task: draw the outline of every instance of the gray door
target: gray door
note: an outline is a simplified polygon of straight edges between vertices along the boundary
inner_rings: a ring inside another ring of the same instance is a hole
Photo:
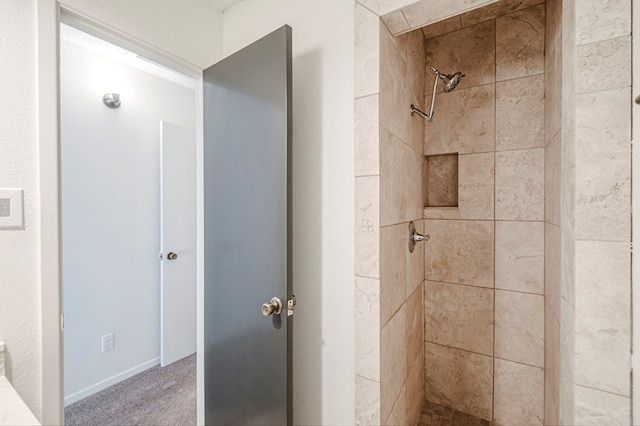
[[[292,317],[287,315],[287,300],[292,297],[291,274],[291,36],[291,27],[284,26],[204,71],[204,263],[205,419],[206,424],[233,424],[280,425],[291,424],[291,335]],[[262,305],[271,301],[275,296],[281,300],[283,307],[281,314],[263,315]]]

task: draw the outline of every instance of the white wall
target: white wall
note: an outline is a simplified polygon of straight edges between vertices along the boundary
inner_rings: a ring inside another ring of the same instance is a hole
[[[195,129],[196,97],[195,91],[128,66],[63,40],[61,46],[60,87],[61,91],[62,229],[64,306],[65,318],[65,401],[71,403],[130,376],[129,370],[156,365],[160,354],[159,320],[160,316],[160,264],[157,255],[160,249],[160,119]],[[122,106],[114,111],[103,104],[102,96],[108,92],[121,93]],[[115,350],[101,353],[101,335],[115,332]]]
[[[0,4],[0,90],[4,101],[0,103],[0,187],[15,187],[24,189],[25,215],[25,230],[0,230],[0,340],[5,340],[7,353],[7,376],[31,409],[38,415],[40,408],[41,369],[40,364],[40,304],[38,243],[39,239],[38,192],[38,172],[37,125],[35,109],[36,97],[35,64],[35,1],[13,0],[2,0]]]
[[[226,56],[285,24],[293,27],[293,126],[294,290],[298,300],[294,326],[294,423],[299,424],[354,424],[354,390],[353,237],[354,233],[353,178],[353,34],[354,28],[353,3],[343,0],[245,0],[224,13],[223,51]]]
[[[36,47],[36,5],[54,0],[1,0],[0,5],[0,87],[3,98],[0,108],[0,186],[20,187],[25,190],[25,230],[0,231],[0,339],[7,341],[7,373],[19,393],[38,417],[42,419],[42,399],[46,397],[42,391],[42,351],[41,318],[40,236],[38,229],[40,222],[38,175],[39,166],[37,126]],[[71,4],[90,18],[115,27],[120,31],[140,39],[151,46],[168,52],[185,61],[205,66],[218,60],[221,52],[222,14],[200,0],[126,2],[101,0],[62,0],[62,4]]]

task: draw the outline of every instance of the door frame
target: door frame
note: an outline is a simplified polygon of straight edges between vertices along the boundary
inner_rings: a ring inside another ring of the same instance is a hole
[[[203,349],[204,345],[202,329],[204,316],[203,295],[204,290],[203,235],[203,132],[202,69],[125,33],[120,32],[98,18],[74,9],[72,0],[37,0],[36,5],[36,50],[37,112],[38,116],[39,182],[38,198],[40,211],[39,252],[41,303],[41,414],[40,419],[43,424],[64,424],[63,329],[61,255],[60,128],[59,74],[60,56],[59,27],[64,14],[64,21],[82,29],[89,30],[107,41],[112,42],[142,55],[174,70],[196,79],[196,203],[197,221],[196,226],[197,274],[197,420],[199,425],[204,423]]]
[[[632,82],[631,101],[632,119],[632,156],[631,160],[632,166],[631,174],[632,188],[632,215],[631,255],[632,259],[631,270],[631,300],[632,356],[631,360],[632,376],[631,390],[632,424],[640,423],[640,278],[640,251],[635,253],[633,245],[640,240],[640,145],[636,146],[634,141],[640,138],[640,106],[634,102],[635,98],[640,95],[640,7],[632,7]],[[640,241],[636,249],[640,250]]]

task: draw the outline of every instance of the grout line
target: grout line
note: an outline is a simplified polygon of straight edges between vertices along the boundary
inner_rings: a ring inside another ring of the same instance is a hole
[[[631,399],[630,398],[632,397],[630,395],[626,395],[600,389],[589,386],[584,385],[574,382],[574,385],[577,386],[584,388],[601,392],[608,394],[622,397]]]
[[[404,140],[404,139],[397,135],[393,132],[386,126],[380,122],[379,126],[384,129],[396,139],[409,148],[415,153],[419,155],[420,157],[424,157],[424,154],[421,153],[415,150],[416,149],[409,144]],[[378,138],[380,139],[380,143],[382,142],[382,138]]]
[[[452,349],[470,354],[477,355],[493,359],[494,357],[491,355],[484,354],[482,353],[476,352],[466,349],[459,348],[452,346],[447,345],[440,343],[425,340],[424,344],[429,344],[451,349]],[[426,359],[426,354],[425,357]]]
[[[374,93],[372,93],[364,95],[357,97],[354,98],[354,102],[355,101],[361,100],[366,98],[375,96],[379,96],[381,94],[378,92]]]
[[[496,349],[496,293],[495,289],[496,279],[496,259],[497,243],[496,239],[497,227],[497,219],[496,215],[497,209],[497,170],[497,153],[496,151],[497,145],[496,141],[497,137],[497,74],[497,17],[494,21],[494,78],[495,83],[494,92],[494,133],[493,137],[494,151],[494,167],[493,186],[494,191],[493,198],[494,202],[493,241],[494,245],[493,256],[493,283],[494,287],[493,296],[493,348],[492,373],[491,408],[491,420],[495,420],[495,387],[496,365],[495,357]]]

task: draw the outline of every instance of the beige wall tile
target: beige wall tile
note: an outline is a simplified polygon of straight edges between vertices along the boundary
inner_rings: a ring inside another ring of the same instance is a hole
[[[420,0],[356,0],[360,3],[378,15],[381,16],[402,8],[413,3],[415,3]]]
[[[406,349],[407,365],[410,367],[415,361],[417,356],[423,348],[424,340],[424,300],[423,285],[420,285],[408,298],[406,302],[406,316],[407,320],[406,341]]]
[[[575,382],[581,385],[623,395],[630,395],[630,328],[631,324],[630,311],[631,290],[630,273],[631,256],[628,243],[584,241],[576,241],[576,293]]]
[[[544,220],[544,149],[534,149],[530,150],[496,152],[496,220]]]
[[[423,182],[420,178],[423,167],[426,157],[409,148],[404,150],[406,176],[404,193],[406,210],[403,219],[406,222],[411,220],[422,219],[425,202],[423,198]]]
[[[458,71],[466,74],[454,93],[461,89],[487,84],[495,82],[495,26],[491,21],[478,25],[432,38],[426,40],[426,61],[427,87],[432,87],[434,74],[428,66],[432,66],[445,74],[452,74]],[[444,98],[447,95],[442,95],[442,84],[438,93]],[[438,116],[443,114],[442,109],[437,109]],[[438,108],[440,103],[439,98],[435,100]]]
[[[432,236],[425,246],[425,279],[435,281],[465,284],[483,287],[494,287],[494,229],[493,222],[477,221],[426,220],[425,225],[425,231]]]
[[[401,10],[397,10],[386,15],[382,16],[382,20],[385,24],[391,34],[395,35],[410,29],[409,25]]]
[[[422,119],[416,116],[412,117],[410,113],[410,104],[419,105],[424,99],[424,86],[425,82],[424,65],[424,39],[419,31],[402,35],[394,38],[381,23],[380,40],[380,123],[388,129],[406,144],[422,154],[422,144],[424,132],[424,123]]]
[[[394,314],[406,300],[406,267],[405,252],[408,251],[407,246],[407,229],[405,224],[381,227],[381,277],[380,300],[380,326],[384,327]]]
[[[430,401],[445,405],[487,420],[491,420],[492,413],[493,357],[476,354],[465,351],[425,342],[425,398]]]
[[[495,86],[491,84],[462,90],[458,89],[452,92],[446,93],[439,92],[437,96],[433,122],[426,122],[425,126],[424,151],[426,155],[432,155],[454,153],[464,154],[495,151]],[[425,104],[430,104],[432,96],[428,95]]]
[[[380,383],[357,375],[355,377],[355,409],[356,425],[360,426],[371,425],[380,425]]]
[[[560,425],[560,316],[560,297],[545,297],[545,363],[544,367],[545,381],[545,403],[544,401],[545,412],[544,416],[545,424],[552,425]]]
[[[461,15],[462,22],[464,27],[477,24],[485,21],[494,19],[501,16],[542,3],[545,0],[501,0],[500,2],[491,4],[474,10]]]
[[[544,22],[545,8],[543,4],[500,17],[496,19],[496,79],[500,81],[542,73],[544,69]]]
[[[405,309],[403,306],[383,328],[381,332],[381,366],[385,366],[381,370],[381,418],[388,419],[399,395],[403,388],[407,373],[407,367],[405,350],[406,330],[406,314]]]
[[[458,207],[453,209],[425,208],[425,217],[429,219],[455,219],[494,220],[494,195],[495,157],[494,153],[460,155],[458,159]]]
[[[575,386],[574,382],[575,362],[574,354],[575,352],[575,344],[574,311],[572,306],[565,299],[561,299],[561,324],[560,368],[560,388],[559,392],[560,404],[560,419],[562,425],[574,425],[575,403]]]
[[[576,239],[628,241],[630,237],[631,192],[630,137],[630,114],[620,113],[627,110],[631,97],[630,88],[579,95],[576,98],[576,134],[577,146],[576,159],[577,163],[576,172]]]
[[[453,284],[425,281],[425,337],[426,341],[488,355],[493,355],[494,312],[493,305],[494,291],[489,289]]]
[[[579,425],[589,426],[596,425],[616,425],[623,426],[631,424],[631,407],[630,398],[580,386],[576,386],[575,391],[575,423],[572,424]]]
[[[562,134],[558,132],[545,149],[545,191],[545,211],[544,218],[546,222],[560,225],[561,191],[561,142]]]
[[[555,45],[551,45],[545,49],[545,70],[544,79],[545,87],[544,89],[545,97],[544,101],[545,143],[548,143],[560,130],[562,123],[562,92],[561,88],[562,82],[562,55],[561,47]],[[553,0],[558,2],[561,0]]]
[[[544,299],[542,295],[520,293],[508,291],[496,290],[495,295],[495,356],[504,359],[533,366],[544,367],[544,318],[545,314]]]
[[[358,3],[355,3],[355,31],[354,74],[359,77],[354,80],[354,90],[356,98],[380,92],[379,91],[379,75],[380,63],[379,58],[380,48],[379,50],[380,30],[379,17]]]
[[[426,243],[419,243],[415,245],[413,253],[409,252],[408,247],[406,250],[406,268],[407,272],[406,291],[406,297],[408,298],[413,294],[417,287],[421,285],[424,279],[424,247]],[[424,235],[424,220],[418,220],[413,222],[417,232]],[[405,223],[406,226],[405,231],[408,237],[408,224]]]
[[[391,426],[403,425],[407,424],[406,422],[407,406],[407,402],[406,387],[403,387],[395,402],[391,411],[386,421],[381,424]]]
[[[458,154],[445,154],[447,155],[428,156],[426,160],[427,162],[428,177],[426,182],[428,186],[427,195],[427,206],[434,207],[442,207],[444,206],[453,207],[458,205]]]
[[[544,133],[544,74],[496,83],[496,150],[501,151],[513,149],[540,148],[545,146]]]
[[[409,365],[409,369],[406,386],[407,392],[407,404],[406,425],[416,425],[419,419],[424,401],[424,349],[421,344],[420,351],[414,360]]]
[[[561,232],[560,227],[549,223],[545,223],[545,230],[544,253],[545,258],[544,271],[544,293],[546,297],[552,297],[561,298],[560,288],[561,272]]]
[[[405,7],[403,11],[409,23],[412,28],[418,28],[474,9],[496,1],[498,0],[424,0]]]
[[[380,274],[379,260],[380,238],[380,178],[377,176],[359,177],[355,178],[355,274],[361,276],[375,278],[379,278]]]
[[[376,381],[380,381],[380,306],[379,302],[380,286],[380,280],[360,277],[355,277],[355,371],[357,375]]]
[[[366,96],[355,100],[355,123],[354,127],[355,163],[355,176],[360,176],[377,175],[380,173],[379,136],[380,132],[379,123],[379,95]]]
[[[582,93],[612,89],[623,88],[631,86],[631,36],[625,36],[601,41],[576,47],[576,93]]]
[[[632,2],[628,0],[580,0],[575,2],[575,17],[576,25],[575,29],[576,45],[584,44],[631,34],[631,6]]]
[[[459,15],[448,19],[443,20],[427,26],[422,27],[422,29],[425,39],[427,39],[451,32],[457,30],[461,29],[461,20]]]
[[[544,374],[543,369],[499,359],[495,359],[494,412],[494,422],[499,425],[542,425],[544,420]]]
[[[495,260],[496,288],[540,294],[544,293],[544,222],[517,222],[513,221],[503,222],[496,222],[496,255]]]

